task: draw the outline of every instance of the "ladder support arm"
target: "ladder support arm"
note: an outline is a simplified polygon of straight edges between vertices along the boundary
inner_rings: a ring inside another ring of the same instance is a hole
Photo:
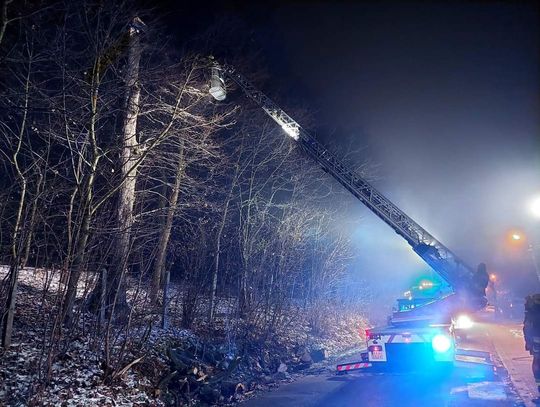
[[[227,77],[239,86],[244,93],[248,97],[269,115],[285,132],[289,136],[299,143],[305,153],[317,162],[321,167],[381,219],[408,242],[416,253],[454,289],[466,288],[474,274],[473,269],[467,265],[449,249],[412,219],[356,172],[350,169],[339,159],[267,96],[258,89],[232,66],[221,66],[213,62],[212,70],[213,74],[211,86],[221,83],[224,89],[214,88],[213,95],[217,92],[225,98],[226,93],[223,79],[219,78],[221,82],[214,78],[216,72],[220,73],[221,77]]]

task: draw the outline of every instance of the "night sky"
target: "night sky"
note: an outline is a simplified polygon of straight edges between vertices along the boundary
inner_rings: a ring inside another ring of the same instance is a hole
[[[247,36],[260,51],[260,64],[267,69],[270,78],[261,86],[284,106],[294,103],[310,111],[314,119],[313,132],[325,143],[349,143],[362,151],[363,158],[376,164],[377,187],[413,218],[473,266],[483,261],[501,276],[501,283],[524,291],[534,279],[531,259],[526,250],[508,249],[504,243],[509,230],[521,230],[540,246],[540,220],[535,221],[527,211],[527,200],[540,193],[539,10],[535,3],[493,2],[414,3],[356,2],[286,2],[257,4],[240,2],[175,5],[170,2],[163,4],[170,26],[182,16],[190,15],[189,21],[173,30],[178,37],[188,38],[224,16],[241,21]],[[401,238],[358,203],[341,220],[344,224],[362,218],[354,237],[360,258],[350,278],[363,277],[374,287],[397,296],[427,268]]]

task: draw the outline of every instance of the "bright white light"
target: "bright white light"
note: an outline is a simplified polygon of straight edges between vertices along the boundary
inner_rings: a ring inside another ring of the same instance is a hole
[[[472,328],[473,324],[472,320],[469,316],[465,315],[460,315],[456,320],[455,324],[455,328],[458,329],[468,329]]]
[[[529,207],[530,207],[530,210],[533,216],[537,218],[540,218],[540,196],[538,196],[531,200]]]
[[[513,234],[512,235],[512,239],[518,241],[516,240],[521,240],[521,235],[520,235],[516,233],[515,233]]]
[[[300,139],[299,138],[299,131],[297,128],[290,126],[285,123],[280,123],[280,124],[282,128],[288,136],[296,140]]]
[[[433,337],[432,342],[432,346],[434,350],[438,353],[444,353],[448,351],[451,347],[452,346],[452,342],[450,338],[446,335],[442,334],[438,334]]]
[[[225,83],[218,68],[213,66],[211,70],[211,75],[209,93],[218,101],[223,101],[227,95],[226,90]]]

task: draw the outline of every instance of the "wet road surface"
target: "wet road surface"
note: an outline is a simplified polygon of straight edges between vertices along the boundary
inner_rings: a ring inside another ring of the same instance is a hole
[[[522,344],[518,334],[514,335],[512,330],[519,331],[519,325],[498,324],[480,325],[462,342],[460,347],[488,351],[494,354],[499,374],[493,371],[492,367],[468,363],[459,363],[451,371],[441,372],[429,371],[399,372],[353,372],[339,377],[332,370],[317,376],[308,376],[247,401],[243,405],[247,407],[281,407],[304,406],[308,407],[345,406],[387,407],[400,406],[479,406],[494,407],[527,406],[531,405],[531,397],[524,402],[515,391],[507,377],[498,352],[522,355]],[[527,364],[522,368],[531,369]],[[524,377],[529,373],[523,372]]]
[[[507,394],[506,385],[491,373],[482,368],[463,371],[460,367],[452,373],[440,375],[434,375],[429,372],[399,373],[351,373],[341,376],[330,374],[303,378],[294,383],[286,385],[275,391],[266,394],[259,398],[248,401],[245,405],[252,407],[304,406],[308,407],[345,406],[387,407],[396,406],[514,406],[521,405],[516,398]]]

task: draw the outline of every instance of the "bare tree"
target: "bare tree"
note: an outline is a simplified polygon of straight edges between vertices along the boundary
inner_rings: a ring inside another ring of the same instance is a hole
[[[176,72],[184,72],[175,78],[170,78],[170,85],[161,87],[155,94],[156,104],[150,103],[147,111],[142,116],[143,120],[152,122],[169,120],[171,112],[175,111],[177,115],[174,123],[169,130],[169,136],[151,153],[150,166],[145,166],[145,171],[150,170],[151,175],[153,167],[159,166],[163,183],[170,192],[162,201],[157,211],[165,218],[159,234],[159,238],[155,252],[156,256],[153,269],[150,296],[152,304],[156,302],[159,290],[167,279],[166,257],[169,251],[168,247],[175,218],[182,217],[181,205],[195,207],[199,204],[210,210],[210,205],[205,201],[208,187],[212,181],[214,169],[218,163],[218,145],[213,138],[214,132],[226,125],[232,110],[213,111],[208,99],[206,78],[207,62],[196,57],[186,56]]]
[[[221,217],[219,220],[215,237],[215,252],[213,268],[211,279],[211,285],[208,314],[208,318],[210,322],[214,319],[219,273],[222,248],[222,239],[223,239],[229,213],[229,209],[235,198],[234,193],[237,188],[240,174],[240,160],[241,154],[237,154],[237,159],[232,169],[233,172],[227,194],[221,206]]]
[[[142,47],[140,39],[141,32],[144,31],[144,23],[136,17],[129,28],[129,36],[128,55],[126,69],[126,110],[122,136],[122,148],[120,157],[121,165],[121,173],[123,181],[118,189],[117,222],[118,235],[116,239],[116,260],[112,285],[112,295],[116,296],[112,303],[112,313],[115,307],[127,307],[126,291],[123,285],[130,251],[131,231],[133,223],[133,209],[135,202],[135,190],[137,179],[138,153],[137,152],[140,147],[137,135],[137,123],[139,111],[140,88],[139,79],[139,68],[142,51]]]
[[[10,267],[8,276],[9,280],[8,292],[5,305],[2,312],[2,347],[10,348],[12,335],[18,284],[19,270],[22,260],[21,250],[23,246],[22,232],[24,211],[27,204],[28,171],[31,167],[31,163],[26,163],[26,169],[21,158],[27,147],[26,141],[28,126],[28,119],[32,89],[31,79],[33,72],[33,65],[35,56],[31,37],[31,33],[27,33],[26,42],[24,49],[26,56],[26,65],[22,77],[20,77],[22,108],[15,128],[9,127],[8,123],[2,123],[1,130],[2,135],[5,139],[4,143],[8,145],[14,140],[12,152],[8,159],[14,170],[19,189],[19,195],[11,237],[11,252]]]
[[[178,202],[181,183],[184,176],[185,168],[184,142],[181,140],[178,148],[177,165],[173,183],[168,200],[168,206],[166,210],[165,223],[161,230],[160,236],[157,248],[157,253],[153,272],[152,285],[150,294],[151,302],[156,303],[158,292],[163,282],[165,282],[163,303],[166,310],[167,297],[166,293],[167,291],[170,273],[165,270],[165,263],[173,221]]]

